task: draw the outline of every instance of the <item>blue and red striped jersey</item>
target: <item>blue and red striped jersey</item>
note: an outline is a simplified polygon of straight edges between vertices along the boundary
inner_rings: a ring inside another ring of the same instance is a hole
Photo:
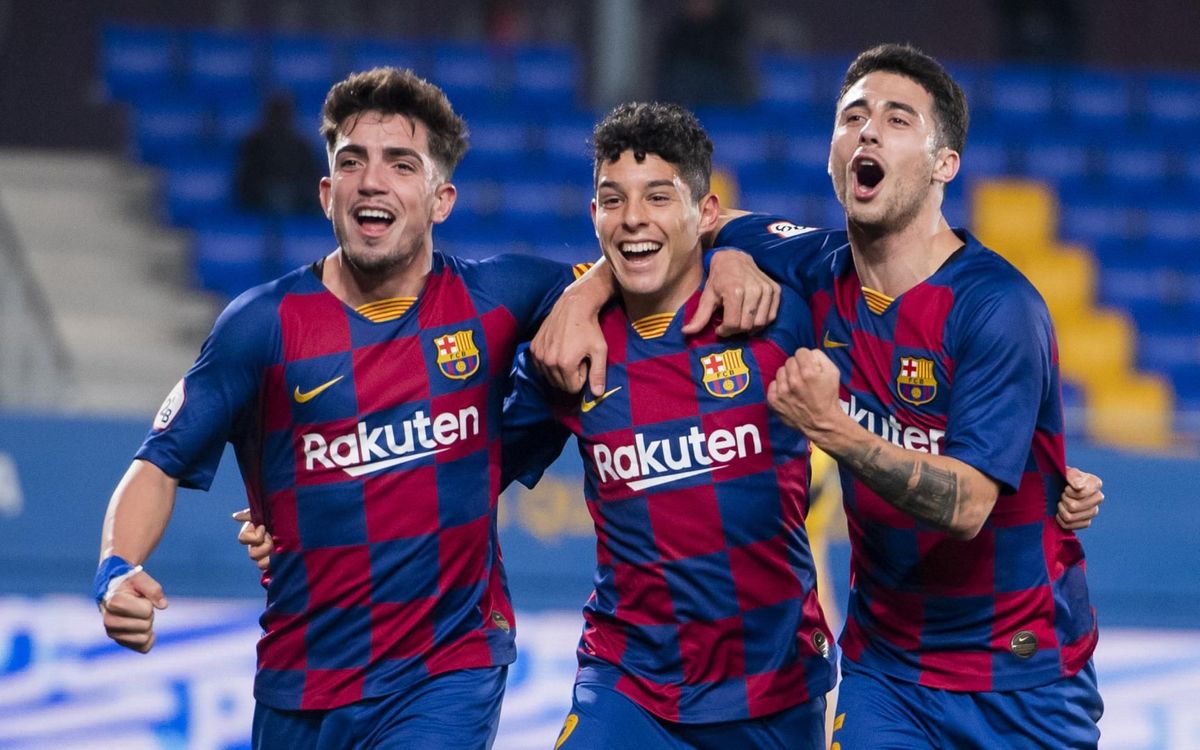
[[[575,434],[585,469],[585,496],[598,539],[594,590],[584,608],[585,626],[579,646],[580,680],[610,685],[659,717],[681,723],[707,723],[761,717],[824,695],[836,680],[831,634],[818,604],[815,573],[806,530],[809,445],[803,435],[785,426],[766,406],[766,390],[786,357],[800,345],[812,344],[807,312],[797,296],[787,295],[784,320],[760,336],[718,340],[714,323],[697,335],[685,337],[680,329],[698,303],[698,292],[670,320],[661,334],[643,338],[618,304],[606,309],[600,321],[608,346],[606,393],[581,398],[551,391],[521,356],[514,379],[514,392],[505,406],[505,431],[527,435],[529,440],[505,440],[505,472],[532,486],[550,454],[556,454],[568,434]],[[552,416],[560,426],[545,425]]]
[[[511,663],[515,657],[513,616],[496,533],[502,407],[516,346],[530,335],[573,276],[570,267],[523,256],[501,256],[478,263],[434,254],[431,271],[415,304],[399,317],[375,323],[331,295],[312,268],[303,268],[239,296],[219,317],[197,360],[176,389],[137,455],[189,486],[207,490],[226,441],[233,444],[254,516],[275,536],[254,688],[256,699],[279,709],[327,709],[402,690],[424,676],[453,670]]]
[[[806,229],[774,217],[753,214],[728,223],[716,244],[747,249],[767,272],[803,293],[811,307],[815,338],[841,371],[840,400],[848,414],[871,432],[903,448],[951,456],[985,473],[1001,485],[1000,497],[980,534],[970,541],[955,540],[896,509],[846,471],[841,476],[852,547],[850,603],[841,643],[845,657],[898,678],[931,687],[962,691],[997,691],[1030,688],[1075,674],[1090,658],[1097,640],[1096,616],[1089,600],[1083,549],[1074,533],[1061,529],[1054,519],[1066,469],[1057,347],[1049,312],[1035,288],[1009,263],[962,230],[956,231],[964,244],[932,276],[874,312],[856,274],[845,232]]]

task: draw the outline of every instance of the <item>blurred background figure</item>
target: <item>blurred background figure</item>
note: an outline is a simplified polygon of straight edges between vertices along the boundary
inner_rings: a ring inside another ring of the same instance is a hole
[[[295,127],[295,111],[291,95],[276,92],[266,99],[260,124],[240,144],[236,167],[235,192],[238,206],[248,212],[277,217],[305,215],[319,215],[318,184],[324,172],[313,143],[301,135]]]
[[[749,18],[739,0],[683,0],[676,15],[667,26],[659,47],[658,76],[658,98],[692,107],[711,105],[745,105],[757,100],[757,86],[749,49]]]
[[[1085,35],[1083,24],[1085,16],[1077,0],[995,0],[1001,55],[1009,59],[1033,62],[1077,62],[1082,56]]]

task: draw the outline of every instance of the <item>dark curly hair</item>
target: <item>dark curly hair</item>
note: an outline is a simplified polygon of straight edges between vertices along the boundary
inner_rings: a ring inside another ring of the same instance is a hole
[[[968,107],[963,90],[938,61],[911,45],[888,43],[864,51],[852,62],[846,72],[838,97],[839,103],[850,88],[866,75],[878,71],[894,73],[910,79],[926,90],[933,99],[940,147],[946,146],[961,154],[964,150],[969,121]]]
[[[599,174],[603,164],[616,162],[625,151],[632,150],[639,163],[648,154],[655,154],[676,167],[691,193],[691,200],[696,203],[709,192],[713,144],[697,119],[690,111],[676,104],[655,102],[631,102],[619,105],[609,112],[593,131],[594,157],[594,187],[598,184]]]
[[[468,133],[466,123],[454,110],[442,90],[409,70],[391,67],[378,67],[364,72],[354,73],[331,88],[324,102],[320,131],[331,151],[340,133],[352,127],[362,113],[374,110],[385,115],[399,114],[422,121],[427,126],[431,155],[447,180],[468,149]]]

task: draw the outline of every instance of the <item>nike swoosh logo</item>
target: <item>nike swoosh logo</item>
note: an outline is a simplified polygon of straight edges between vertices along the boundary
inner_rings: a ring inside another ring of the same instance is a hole
[[[848,343],[839,342],[832,340],[828,331],[825,331],[823,345],[826,349],[848,347]]]
[[[307,392],[301,392],[300,387],[296,385],[293,395],[296,402],[302,404],[311,400],[327,389],[343,379],[344,376],[339,376]]]
[[[594,400],[590,401],[585,397],[582,399],[581,410],[584,414],[590,411],[603,401],[613,394],[622,389],[622,387],[617,387],[606,392]]]

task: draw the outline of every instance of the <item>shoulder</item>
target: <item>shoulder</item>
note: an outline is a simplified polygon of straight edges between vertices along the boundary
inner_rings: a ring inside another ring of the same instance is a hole
[[[847,243],[845,230],[832,230],[806,226],[776,215],[757,213],[749,213],[734,218],[726,223],[716,237],[715,245],[737,245],[738,241],[755,240],[759,243],[767,243],[812,246],[826,248],[831,250]]]
[[[986,325],[994,326],[1013,334],[1029,332],[1031,328],[1048,328],[1051,324],[1048,308],[1041,294],[1027,277],[1008,260],[967,234],[967,243],[956,260],[949,282],[954,294],[955,317],[977,329]]]
[[[280,308],[285,298],[291,293],[299,291],[317,292],[324,288],[307,266],[295,270],[273,281],[248,289],[230,302],[218,317],[213,328],[213,338],[241,341],[251,341],[278,331],[280,324]]]

